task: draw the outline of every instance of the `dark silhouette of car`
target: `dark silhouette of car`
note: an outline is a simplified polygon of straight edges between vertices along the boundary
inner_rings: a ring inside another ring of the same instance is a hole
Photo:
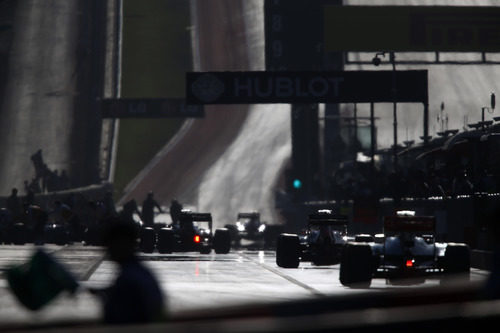
[[[244,239],[254,241],[261,241],[264,237],[264,233],[266,229],[266,223],[260,220],[260,212],[239,212],[237,215],[237,220],[235,224],[230,224],[224,225],[230,232],[233,244],[237,246],[241,245],[241,240]]]
[[[320,210],[317,212],[309,215],[306,230],[302,235],[284,233],[280,234],[277,241],[276,258],[276,262],[279,267],[288,268],[298,268],[300,261],[309,261],[317,265],[329,265],[336,264],[340,261],[342,250],[345,245],[350,239],[347,234],[347,225],[348,221],[347,216],[333,214],[331,210]]]
[[[251,212],[239,212],[237,215],[237,221],[233,224],[226,224],[225,226],[230,232],[232,243],[235,247],[243,246],[249,248],[272,249],[276,247],[276,237],[283,231],[283,226],[276,224],[269,224],[266,222],[261,220],[261,216],[259,212],[253,211]],[[242,240],[246,240],[247,242],[242,243]]]
[[[386,278],[386,282],[390,284],[410,284],[423,283],[427,277],[436,275],[447,276],[451,274],[460,274],[468,278],[470,271],[470,251],[468,245],[461,243],[449,243],[435,242],[436,220],[434,216],[416,216],[410,211],[402,211],[393,216],[385,216],[384,221],[384,236],[381,242],[369,241],[348,242],[343,251],[340,266],[340,281],[343,285],[351,287],[369,287],[373,277],[379,277]]]
[[[231,241],[229,231],[225,228],[219,228],[213,231],[213,226],[212,215],[208,213],[193,212],[189,210],[182,210],[179,219],[179,223],[174,223],[160,229],[156,233],[153,228],[143,228],[141,238],[141,248],[143,252],[154,252],[155,244],[159,253],[185,252],[194,251],[204,254],[209,254],[213,248],[216,253],[230,253]]]

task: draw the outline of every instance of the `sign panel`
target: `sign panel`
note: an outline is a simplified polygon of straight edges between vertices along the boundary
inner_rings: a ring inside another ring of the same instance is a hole
[[[500,7],[436,6],[325,6],[324,12],[325,42],[325,52],[346,51],[425,51],[478,52],[500,52]]]
[[[324,51],[323,47],[324,39],[323,33],[324,27],[323,19],[324,17],[323,9],[325,5],[341,4],[343,0],[264,0],[265,55],[266,70],[319,70],[323,69]]]
[[[119,99],[105,99],[101,100],[101,112],[103,118],[155,118],[178,117],[204,117],[204,110],[202,106],[198,105],[186,105],[184,98],[154,99],[143,99],[121,98]]]
[[[416,70],[414,71],[342,71],[320,72],[266,72],[262,71],[248,72],[195,72],[187,73],[186,99],[188,104],[245,104],[268,103],[359,103],[382,102],[418,102],[427,103],[427,70]]]

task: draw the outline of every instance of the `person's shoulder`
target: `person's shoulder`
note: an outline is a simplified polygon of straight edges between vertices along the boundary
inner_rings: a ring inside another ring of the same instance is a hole
[[[161,289],[158,281],[151,271],[147,267],[140,263],[136,263],[134,264],[128,265],[122,269],[122,272],[119,277],[116,281],[116,284],[120,285],[119,289],[135,290],[136,292],[148,294],[159,292]]]
[[[154,278],[154,277],[150,270],[141,262],[137,260],[138,261],[133,261],[122,266],[122,272],[121,276],[124,278],[137,279],[150,278]]]

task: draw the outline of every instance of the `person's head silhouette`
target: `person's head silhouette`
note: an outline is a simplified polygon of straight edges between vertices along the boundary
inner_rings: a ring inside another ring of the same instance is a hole
[[[108,222],[103,233],[103,245],[106,246],[108,254],[111,260],[115,261],[120,264],[131,260],[135,258],[135,253],[138,242],[139,234],[138,226],[134,223],[125,221],[119,218],[112,218],[107,221]]]

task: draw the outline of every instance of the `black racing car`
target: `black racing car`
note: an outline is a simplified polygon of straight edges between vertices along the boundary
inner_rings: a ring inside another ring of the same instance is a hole
[[[232,243],[236,248],[242,246],[252,248],[271,249],[276,247],[276,237],[283,231],[283,226],[276,224],[269,224],[261,220],[261,216],[259,212],[254,211],[252,212],[239,212],[237,215],[237,220],[235,224],[226,224],[225,226],[230,232]],[[241,241],[245,239],[245,243]]]
[[[159,253],[169,253],[183,251],[194,251],[206,254],[210,253],[213,248],[216,253],[227,253],[230,251],[231,243],[229,232],[226,228],[218,228],[213,232],[213,225],[211,213],[198,213],[187,210],[183,210],[180,215],[178,224],[173,224],[163,228],[159,229],[157,235],[152,228],[149,228],[147,236],[144,235],[144,230],[148,228],[143,229],[143,236],[140,243],[148,246],[141,246],[144,252],[153,252],[155,242]]]
[[[286,233],[279,235],[277,242],[276,257],[276,262],[279,267],[288,268],[298,268],[300,261],[309,261],[317,265],[330,265],[338,263],[340,261],[342,250],[344,246],[350,238],[347,235],[347,228],[348,220],[346,216],[333,214],[331,210],[320,210],[316,213],[308,215],[307,227],[303,234],[299,235]]]
[[[384,237],[382,242],[351,242],[346,245],[342,254],[340,269],[340,282],[346,286],[359,286],[366,287],[370,285],[373,277],[384,277],[389,284],[416,283],[423,283],[427,277],[441,273],[459,273],[468,278],[470,270],[470,250],[466,244],[458,243],[441,243],[435,241],[436,219],[432,216],[415,216],[413,212],[403,211],[394,216],[387,216],[384,220]]]
[[[261,221],[259,212],[241,212],[237,214],[237,220],[235,224],[229,224],[224,227],[230,230],[231,236],[233,243],[237,246],[241,245],[241,240],[244,239],[252,241],[258,241],[263,240],[266,227],[266,223]]]

